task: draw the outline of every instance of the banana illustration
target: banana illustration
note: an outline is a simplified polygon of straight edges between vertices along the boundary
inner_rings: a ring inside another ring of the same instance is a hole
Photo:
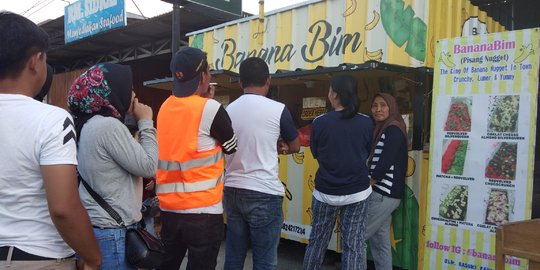
[[[304,162],[304,152],[301,152],[297,153],[293,153],[292,156],[293,160],[298,164],[303,164]]]
[[[373,10],[374,17],[373,20],[366,25],[365,26],[365,30],[372,30],[378,23],[380,19],[380,15],[377,11]]]
[[[312,175],[309,175],[308,180],[308,185],[309,189],[313,192],[315,189],[315,183]]]
[[[294,200],[293,199],[293,198],[292,194],[288,188],[286,188],[285,192],[286,198],[290,201]]]
[[[311,221],[312,218],[312,211],[311,207],[308,207],[305,212],[307,213],[310,218]]]
[[[376,51],[368,51],[366,47],[365,49],[365,54],[364,52],[365,59],[372,60],[380,62],[382,59],[384,53],[383,53],[382,49],[374,50]]]
[[[439,62],[441,62],[448,67],[452,68],[456,66],[455,65],[452,60],[451,58],[451,54],[449,53],[441,52],[439,59]]]
[[[431,54],[434,58],[435,56],[435,46],[434,37],[432,36],[429,43],[430,43],[429,45]]]
[[[409,177],[413,175],[415,171],[416,163],[415,165],[415,160],[411,157],[409,155],[408,160],[408,164],[406,172],[406,177]]]
[[[344,13],[343,12],[343,17],[346,17],[350,15],[356,11],[357,5],[357,0],[351,0],[351,5],[347,7]]]
[[[292,201],[293,197],[291,192],[290,191],[287,187],[286,182],[285,184],[282,180],[282,183],[285,189],[285,194],[286,198],[290,201]]]
[[[524,61],[529,55],[533,55],[534,53],[534,51],[531,44],[526,45],[528,46],[522,45],[522,48],[519,49],[520,53],[516,58],[515,57],[514,63],[520,63]]]

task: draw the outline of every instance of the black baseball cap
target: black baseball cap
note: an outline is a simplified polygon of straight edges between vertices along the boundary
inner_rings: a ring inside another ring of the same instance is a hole
[[[203,68],[206,57],[205,53],[199,49],[185,46],[179,49],[172,58],[170,64],[170,68],[173,78],[173,87],[172,91],[175,96],[180,97],[184,97],[191,96],[197,89],[200,81],[202,72],[206,72]]]

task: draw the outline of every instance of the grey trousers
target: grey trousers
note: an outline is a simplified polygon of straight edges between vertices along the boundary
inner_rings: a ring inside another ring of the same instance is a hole
[[[375,265],[376,270],[392,270],[392,256],[390,238],[391,213],[399,206],[401,200],[382,195],[380,193],[373,191],[368,199],[368,209],[366,233],[365,237],[369,242]]]

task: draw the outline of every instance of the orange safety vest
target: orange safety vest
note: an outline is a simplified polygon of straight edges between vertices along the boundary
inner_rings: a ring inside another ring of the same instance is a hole
[[[207,99],[194,95],[189,97],[180,98],[173,96],[169,97],[160,108],[157,119],[157,135],[159,154],[159,160],[156,178],[156,193],[159,199],[161,209],[167,211],[183,210],[210,206],[219,203],[222,199],[223,184],[224,160],[221,146],[219,144],[214,149],[198,152],[198,134],[203,112]]]

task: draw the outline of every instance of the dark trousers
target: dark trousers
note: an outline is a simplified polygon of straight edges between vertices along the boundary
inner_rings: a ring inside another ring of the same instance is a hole
[[[217,262],[217,257],[224,234],[223,214],[184,214],[167,212],[161,211],[161,218],[162,227],[161,232],[161,238],[166,250],[165,260],[159,269],[164,270],[178,270],[187,251],[188,257],[187,270],[198,270],[215,269]]]

